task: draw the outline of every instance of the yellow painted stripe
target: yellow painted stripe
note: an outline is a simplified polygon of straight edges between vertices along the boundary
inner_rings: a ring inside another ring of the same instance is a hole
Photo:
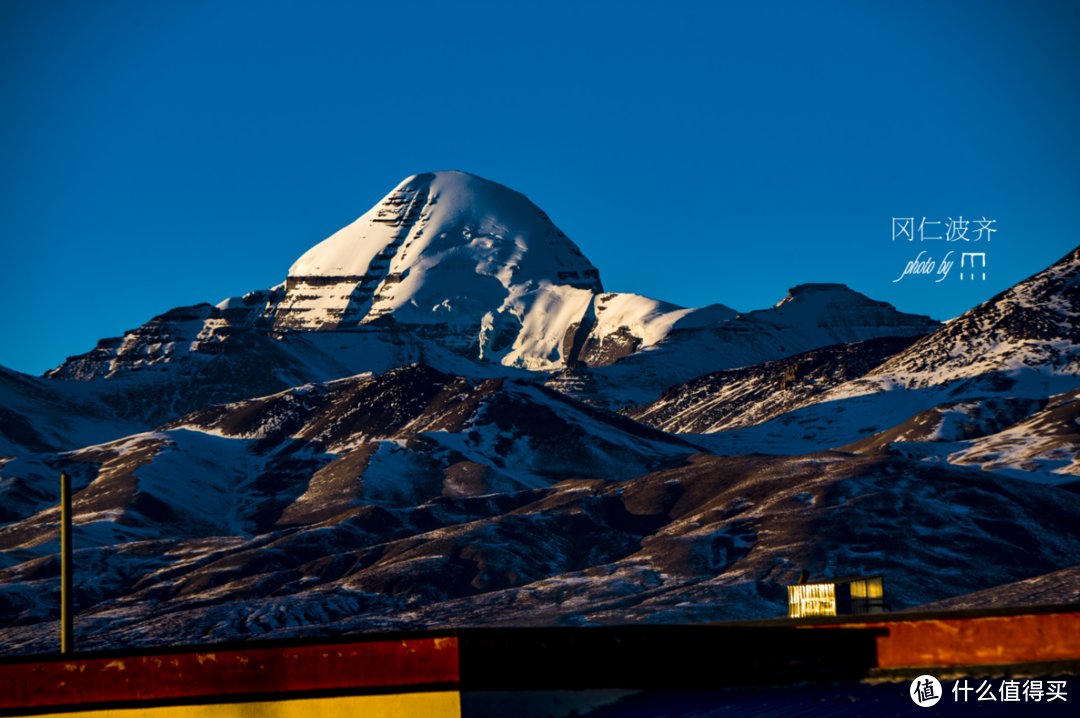
[[[461,718],[459,691],[447,691],[381,695],[352,696],[240,703],[117,709],[56,713],[49,715],[63,715],[77,718],[348,718]]]

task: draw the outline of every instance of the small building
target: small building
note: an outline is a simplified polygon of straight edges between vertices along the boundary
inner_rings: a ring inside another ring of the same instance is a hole
[[[837,578],[807,583],[803,577],[797,585],[788,586],[788,618],[794,618],[812,616],[828,616],[884,613],[887,607],[884,600],[882,575]]]

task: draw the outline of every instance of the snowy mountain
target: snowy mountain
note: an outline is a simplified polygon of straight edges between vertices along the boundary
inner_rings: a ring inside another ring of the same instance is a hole
[[[1064,487],[1080,490],[1080,390],[1074,390],[1051,398],[1044,408],[999,431],[975,438],[967,445],[948,457],[950,462],[957,465],[975,465],[985,470],[1013,469],[1026,472],[1038,472],[1053,474],[1052,483],[1058,483],[1059,476]]]
[[[972,309],[873,371],[863,384],[854,384],[846,389],[848,394],[898,385],[908,389],[917,389],[976,378],[985,383],[992,381],[1026,391],[1041,392],[1043,396],[1073,388],[1071,384],[1080,371],[1080,249],[1079,247],[1048,268]],[[1021,383],[1031,388],[1020,389]]]
[[[633,295],[604,294],[598,271],[543,211],[518,192],[469,174],[450,171],[411,176],[356,221],[304,253],[290,269],[283,285],[222,301],[215,310],[204,306],[174,310],[121,338],[102,340],[93,352],[69,360],[48,376],[59,379],[109,377],[198,354],[228,355],[260,336],[274,339],[332,333],[331,340],[310,339],[324,351],[328,345],[353,355],[373,344],[419,343],[473,360],[543,371],[560,368],[584,354],[595,362],[610,361],[630,351],[654,345],[673,329],[706,325],[736,315],[720,305],[691,310]],[[378,370],[379,359],[359,371]]]
[[[831,345],[863,341],[883,337],[916,337],[933,331],[941,325],[928,317],[901,313],[887,303],[872,300],[840,284],[804,284],[791,289],[786,297],[771,308],[749,312],[702,327],[675,327],[661,340],[613,364],[583,371],[579,366],[549,381],[548,385],[586,402],[611,409],[653,402],[666,390],[712,372],[740,367],[750,367]]]
[[[107,393],[100,384],[56,382],[26,375],[0,366],[0,457],[11,456],[23,452],[48,452],[98,443],[141,430],[139,422],[122,419],[101,399]]]
[[[568,479],[625,479],[684,462],[697,448],[682,440],[612,414],[579,404],[532,382],[500,378],[475,383],[420,365],[409,365],[374,377],[362,376],[300,387],[267,397],[200,410],[157,430],[66,453],[26,454],[0,461],[0,495],[6,520],[20,523],[0,529],[0,547],[23,546],[26,537],[57,531],[53,508],[37,519],[27,519],[54,504],[57,472],[67,470],[74,476],[76,523],[104,542],[144,538],[144,532],[186,537],[263,533],[282,526],[323,521],[363,505],[394,507],[417,505],[440,496],[470,496],[543,487]]]
[[[115,439],[136,430],[147,430],[203,407],[276,393],[293,387],[366,373],[380,373],[400,366],[421,361],[445,371],[475,378],[528,377],[530,372],[474,361],[406,332],[288,332],[276,337],[253,327],[248,312],[237,319],[237,310],[203,305],[175,309],[125,334],[124,338],[101,340],[92,352],[72,358],[42,379],[18,376],[61,397],[89,395],[93,401],[88,405],[97,415],[111,417],[127,429],[97,440]],[[53,446],[73,449],[93,442],[75,442],[73,436],[63,435]],[[49,405],[38,406],[38,413],[48,414]]]
[[[603,292],[598,271],[540,209],[518,192],[462,172],[436,172],[407,178],[369,212],[300,256],[282,285],[220,302],[173,309],[118,338],[101,339],[91,352],[72,357],[44,378],[58,397],[92,392],[91,411],[124,429],[95,435],[96,442],[118,438],[134,428],[147,430],[202,407],[276,393],[294,387],[421,362],[445,372],[477,379],[533,376],[542,381],[561,370],[547,385],[592,404],[612,408],[654,400],[664,389],[717,369],[756,364],[832,344],[885,336],[913,336],[933,329],[935,321],[901,313],[839,285],[800,285],[775,307],[741,315],[719,303],[692,310],[633,294]],[[9,440],[5,454],[48,447],[72,449],[89,443],[63,432],[44,444],[13,427],[31,443]],[[4,424],[27,423],[16,416]]]
[[[289,271],[283,298],[271,307],[275,328],[346,328],[388,317],[407,324],[473,324],[486,316],[491,327],[498,327],[504,312],[520,323],[544,292],[561,285],[593,292],[603,291],[598,271],[544,213],[523,195],[495,183],[461,172],[435,172],[409,177],[358,220],[306,252]]]
[[[361,218],[301,255],[278,287],[167,312],[36,379],[0,368],[0,643],[7,652],[53,650],[58,586],[57,474],[73,475],[80,646],[97,647],[459,625],[577,625],[770,617],[783,613],[784,587],[805,567],[816,576],[886,572],[888,598],[896,609],[944,600],[1080,565],[1080,434],[1077,315],[1080,311],[1080,251],[946,325],[901,312],[838,284],[802,284],[771,308],[740,314],[720,303],[692,310],[633,294],[604,292],[597,270],[536,206],[518,192],[458,171],[410,176]]]
[[[770,452],[792,453],[829,447],[869,454],[886,452],[934,463],[976,466],[1032,481],[1069,486],[1077,473],[1073,396],[1079,387],[1076,315],[1080,310],[1080,248],[1048,268],[922,338],[864,375],[820,392],[810,392],[802,402],[768,421],[692,439],[718,453]]]

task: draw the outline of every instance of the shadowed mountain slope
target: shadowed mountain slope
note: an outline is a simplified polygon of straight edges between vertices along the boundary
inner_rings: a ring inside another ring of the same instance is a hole
[[[650,404],[623,408],[618,413],[659,429],[675,433],[699,434],[730,430],[763,422],[814,401],[813,397],[837,385],[864,375],[889,358],[917,341],[918,337],[885,337],[854,343],[829,346],[764,364],[711,373],[666,390],[660,399]]]
[[[76,525],[77,636],[85,649],[188,642],[193,635],[208,641],[466,625],[590,625],[627,622],[661,623],[779,616],[784,613],[785,589],[805,567],[815,577],[884,573],[887,601],[895,608],[924,604],[1051,572],[1080,562],[1080,495],[960,468],[930,466],[910,460],[823,452],[800,457],[694,457],[689,465],[624,481],[572,480],[551,486],[472,497],[438,496],[414,505],[356,505],[326,520],[272,527],[265,533],[188,537],[172,535],[163,523],[158,535],[118,544],[89,539],[82,520]],[[3,650],[10,653],[51,650],[55,642],[58,569],[54,531],[3,549],[9,567],[0,572]],[[192,495],[203,488],[176,474],[171,490]],[[10,537],[23,530],[15,523],[0,535]]]
[[[910,611],[931,611],[977,609],[1048,604],[1080,604],[1080,566],[1074,566],[1047,574],[920,606],[912,607]]]

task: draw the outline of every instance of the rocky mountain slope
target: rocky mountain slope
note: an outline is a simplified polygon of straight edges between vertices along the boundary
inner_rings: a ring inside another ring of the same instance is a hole
[[[98,383],[78,383],[56,382],[26,375],[0,366],[0,458],[27,452],[48,452],[98,443],[142,430],[141,422],[123,418],[101,401],[109,392]]]
[[[760,424],[695,438],[696,443],[721,453],[809,451],[825,447],[870,453],[890,451],[931,461],[975,465],[1035,481],[1068,484],[1076,472],[1070,393],[1080,388],[1075,324],[1069,318],[1080,312],[1080,294],[1077,290],[1080,248],[1048,268],[931,333],[862,376],[808,396],[801,405]],[[685,401],[680,410],[693,413]]]
[[[1033,481],[1054,484],[1066,489],[1080,492],[1080,414],[1079,389],[1044,400],[1017,398],[976,398],[945,404],[919,413],[898,426],[838,449],[867,455],[890,454],[934,462],[975,467]]]
[[[915,342],[920,337],[884,337],[865,341],[834,345],[758,365],[710,373],[666,390],[657,401],[645,405],[622,408],[618,413],[667,432],[696,434],[726,431],[761,423],[812,402],[814,397],[830,388],[860,377]]]
[[[374,377],[364,376],[295,388],[269,397],[203,409],[154,431],[62,454],[26,454],[0,461],[0,493],[8,520],[22,520],[55,502],[56,470],[71,471],[80,490],[74,505],[90,535],[136,537],[142,529],[161,525],[186,537],[265,532],[279,526],[322,520],[361,505],[414,505],[439,496],[469,496],[547,486],[567,478],[623,479],[681,463],[698,448],[678,438],[567,399],[531,382],[501,378],[474,383],[421,365],[409,365]],[[22,524],[17,532],[53,531],[54,523]],[[7,527],[0,545],[10,546],[13,528]],[[181,484],[197,484],[190,494],[176,491]]]
[[[297,386],[368,373],[380,373],[412,363],[423,362],[444,371],[476,378],[529,377],[530,372],[471,360],[407,332],[290,332],[273,337],[245,322],[250,318],[206,304],[175,309],[154,319],[118,340],[101,340],[96,350],[73,358],[41,380],[5,370],[7,374],[40,388],[37,393],[49,392],[66,401],[79,400],[93,416],[111,417],[129,430],[107,437],[115,439],[136,427],[147,430],[203,407],[276,393]],[[59,434],[52,447],[70,449],[85,445],[69,435]],[[52,410],[37,400],[38,414],[47,414]]]
[[[871,372],[863,382],[853,383],[836,394],[849,396],[898,386],[913,390],[976,379],[984,385],[997,384],[999,391],[1041,392],[1044,396],[1074,388],[1071,384],[1080,370],[1080,247],[1051,266],[967,312]]]
[[[916,607],[909,610],[924,611],[964,610],[1048,604],[1080,604],[1080,566],[1074,566],[1044,575],[1031,578]]]
[[[237,518],[236,507],[256,507],[247,473],[207,482],[198,472],[171,470],[167,484],[164,463],[181,460],[187,438],[202,437],[197,456],[227,473],[231,467],[213,447],[236,440],[171,429],[165,436],[139,438],[118,455],[119,446],[98,448],[99,479],[81,478],[76,503],[76,638],[84,649],[252,638],[469,625],[592,625],[622,622],[664,623],[783,615],[786,586],[806,567],[815,576],[886,573],[886,600],[897,610],[1032,577],[1080,562],[1080,495],[955,467],[937,467],[895,457],[865,457],[829,452],[800,456],[693,457],[685,466],[624,481],[566,480],[554,485],[480,496],[438,496],[414,505],[407,499],[358,504],[329,514],[301,513],[295,522],[265,522],[261,531]],[[6,568],[0,570],[1,638],[6,653],[55,650],[58,576],[54,507],[0,529]],[[120,521],[111,538],[99,526],[119,510],[107,496],[122,493],[124,480],[167,501],[174,515],[148,500],[128,513],[162,512],[152,522]],[[263,474],[257,481],[285,486],[289,469]],[[147,442],[175,442],[170,454]],[[257,415],[273,416],[270,406],[260,406]]]

